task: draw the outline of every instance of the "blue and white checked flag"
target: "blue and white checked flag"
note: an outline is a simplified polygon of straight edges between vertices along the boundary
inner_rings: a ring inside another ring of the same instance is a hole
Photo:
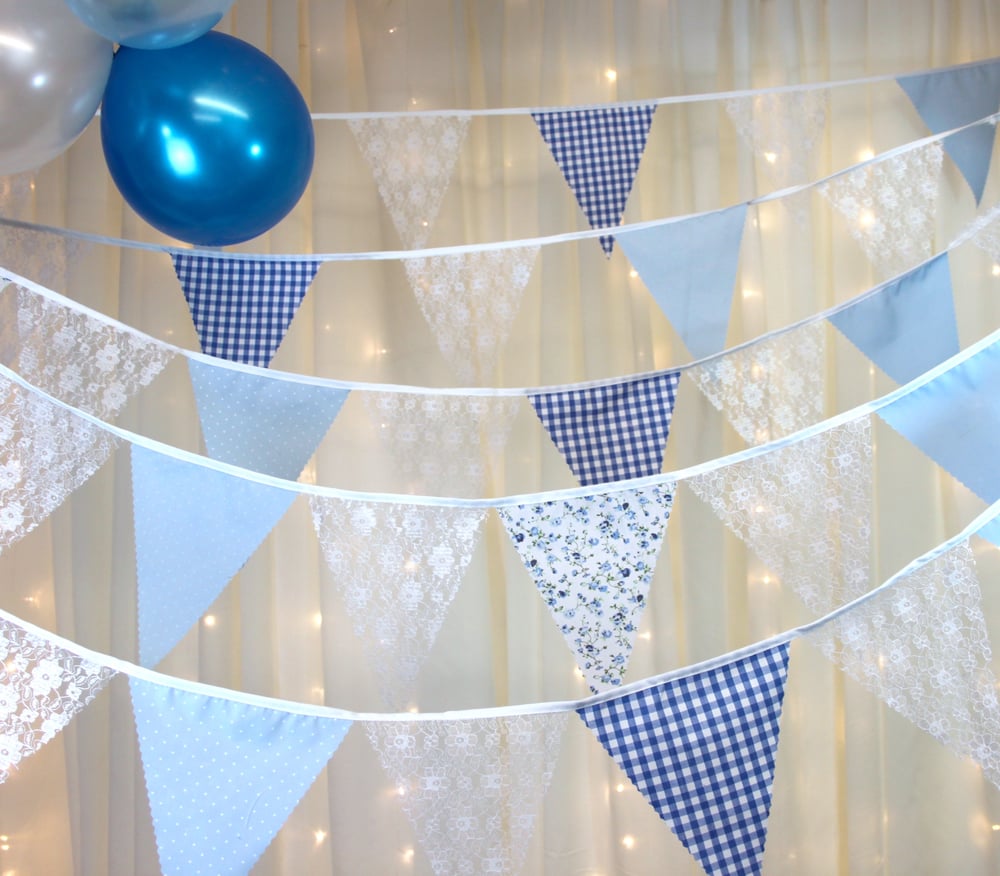
[[[619,224],[643,153],[656,104],[636,106],[621,106],[593,109],[533,113],[536,124],[592,227],[601,228]],[[611,256],[614,240],[610,234],[599,238],[606,255]]]
[[[298,308],[322,263],[318,260],[302,260],[244,259],[176,253],[172,255],[175,271],[182,286],[204,352],[209,355],[254,366],[267,367],[281,343]]]
[[[708,873],[741,876],[760,873],[770,807],[780,716],[787,674],[789,642],[721,666],[579,709],[579,715],[622,769]]]
[[[606,483],[656,474],[660,472],[681,372],[673,371],[613,384],[529,396],[530,402],[541,422],[583,486]]]

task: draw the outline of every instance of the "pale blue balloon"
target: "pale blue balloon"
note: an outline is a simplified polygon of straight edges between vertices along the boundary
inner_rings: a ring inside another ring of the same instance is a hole
[[[164,49],[187,43],[206,33],[220,21],[235,0],[65,0],[70,9],[90,28],[110,41],[129,47],[143,49]]]

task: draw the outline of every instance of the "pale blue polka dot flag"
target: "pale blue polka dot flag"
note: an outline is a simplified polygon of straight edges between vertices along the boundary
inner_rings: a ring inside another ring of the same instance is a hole
[[[695,674],[579,709],[578,713],[596,737],[710,876],[749,876],[760,873],[770,808],[781,711],[788,666],[788,642]]]
[[[250,365],[267,367],[283,339],[296,312],[322,262],[318,260],[243,258],[175,253],[172,257],[175,271],[183,289],[203,350],[206,354]]]
[[[294,491],[265,485],[132,445],[133,508],[138,586],[138,631],[140,664],[154,667],[175,645],[215,599],[279,521],[297,495]]]
[[[348,390],[321,385],[272,378],[268,373],[260,374],[226,368],[195,359],[188,359],[189,371],[197,403],[207,451],[212,458],[288,480],[296,480],[329,429],[348,395]]]
[[[134,678],[129,679],[144,776],[163,876],[235,876],[248,873],[339,746],[351,726],[352,721],[294,714],[184,691]]]
[[[643,154],[655,106],[655,104],[533,113],[533,117],[581,208],[593,228],[611,227],[619,224]],[[614,242],[612,234],[600,237],[601,248],[610,256]]]
[[[528,398],[540,421],[582,485],[592,485],[652,475],[660,472],[681,372],[673,371],[631,380],[579,389],[535,394]]]

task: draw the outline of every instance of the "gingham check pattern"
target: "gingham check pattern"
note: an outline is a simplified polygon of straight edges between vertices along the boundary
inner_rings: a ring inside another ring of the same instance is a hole
[[[675,371],[629,381],[577,390],[534,395],[529,400],[541,422],[583,486],[606,483],[660,473],[680,372]]]
[[[578,714],[710,876],[760,873],[770,806],[781,710],[788,663],[788,642],[773,648],[694,675],[578,710]]]
[[[609,227],[619,224],[645,147],[655,105],[643,105],[554,112],[533,113],[533,118],[588,220],[594,228]],[[602,247],[607,255],[611,255],[614,239],[612,235],[600,237]]]
[[[181,254],[172,254],[175,271],[183,289],[204,353],[245,364],[267,367],[286,334],[291,321],[322,262],[318,261],[247,259]]]

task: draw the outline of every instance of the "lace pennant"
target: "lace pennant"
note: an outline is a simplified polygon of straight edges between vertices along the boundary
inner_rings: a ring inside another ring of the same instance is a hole
[[[871,418],[862,417],[781,448],[692,477],[685,482],[746,545],[819,617],[868,591],[870,571],[872,498]]]
[[[181,284],[204,352],[209,355],[254,366],[267,367],[284,338],[291,322],[322,262],[317,260],[238,259],[233,257],[192,255],[176,252],[172,257],[176,274]]]
[[[931,131],[936,134],[969,124],[997,112],[1000,107],[1000,62],[995,62],[897,78],[897,81]],[[967,181],[975,197],[977,204],[981,201],[990,165],[995,137],[995,124],[981,124],[960,133],[949,136],[943,142],[944,147]]]
[[[351,721],[288,713],[158,685],[134,677],[129,679],[141,757],[162,872],[167,876],[212,876],[248,873],[339,746],[351,726]]]
[[[725,345],[747,207],[743,204],[728,209],[662,225],[620,232],[616,236],[624,252],[694,357],[701,358],[719,352]]]
[[[36,183],[34,171],[28,171],[0,177],[0,215],[6,218],[22,220],[27,220],[30,216],[32,196]]]
[[[54,738],[107,684],[116,673],[109,668],[92,663],[43,639],[4,619],[0,619],[0,661],[3,670],[0,674],[0,783],[6,780],[21,762]]]
[[[551,439],[561,452],[581,485],[587,486],[652,475],[660,472],[670,426],[680,372],[676,371],[582,389],[537,394],[529,397],[532,406]]]
[[[190,358],[188,364],[208,453],[211,457],[244,468],[289,480],[296,480],[335,419],[348,395],[348,390],[272,378],[268,375],[233,370]]]
[[[518,397],[438,395],[410,393],[377,392],[362,394],[364,405],[387,450],[386,469],[406,483],[406,492],[459,497],[475,497],[481,495],[490,463],[501,455],[520,402]]]
[[[348,125],[371,168],[381,197],[405,246],[409,248],[421,248],[426,242],[452,177],[459,153],[463,145],[470,120],[470,116],[415,116],[411,118],[395,116],[391,117],[348,120]]]
[[[0,551],[17,541],[37,526],[106,462],[117,445],[118,439],[104,429],[0,376]]]
[[[243,479],[132,445],[133,502],[138,589],[138,629],[140,664],[154,667],[175,645],[255,551],[290,506],[297,493]]]
[[[520,306],[522,294],[531,274],[540,247],[529,247],[482,251],[404,260],[404,265],[412,288],[426,320],[434,332],[440,350],[460,380],[467,385],[485,383],[494,371],[498,355]]]
[[[738,434],[751,445],[759,445],[791,434],[821,420],[824,408],[825,329],[821,321],[802,325],[788,332],[729,351],[724,355],[695,365],[686,372],[714,407],[722,412]]]
[[[990,255],[996,264],[1000,264],[1000,212],[1000,204],[982,216],[977,218],[969,227],[970,238],[975,245]]]
[[[896,710],[961,757],[969,757],[979,763],[988,779],[1000,787],[1000,708],[997,697],[997,681],[990,667],[991,651],[981,604],[981,596],[974,558],[968,542],[964,542],[900,578],[889,587],[806,636],[834,663]]]
[[[357,635],[377,675],[384,702],[392,709],[406,708],[419,673],[472,558],[486,514],[485,509],[362,502],[312,496],[311,507],[317,535]]]
[[[620,223],[645,147],[655,108],[653,104],[551,112],[538,112],[531,114],[592,228],[612,227]],[[614,246],[614,235],[600,237],[601,247],[609,257]]]
[[[759,874],[765,845],[783,698],[787,673],[789,644],[785,643],[728,664],[577,710],[579,715],[618,764],[710,876]]]
[[[34,229],[0,225],[0,265],[45,287],[56,290],[65,290],[68,282],[68,271],[85,256],[91,247],[86,241],[69,238],[59,234]]]
[[[931,257],[943,151],[939,142],[932,143],[859,167],[818,186],[818,190],[847,220],[849,233],[860,245],[878,272],[886,278],[900,274]]]
[[[384,769],[398,789],[400,800],[436,876],[459,874],[515,874],[521,869],[534,828],[534,823],[553,773],[568,713],[555,713],[474,719],[365,723],[365,729]]]
[[[530,505],[503,507],[496,509],[512,540],[592,690],[597,692],[622,684],[672,507],[675,485],[671,484]]]
[[[829,317],[829,321],[862,352],[899,384],[907,383],[960,351],[948,256],[943,253],[933,260]]]

